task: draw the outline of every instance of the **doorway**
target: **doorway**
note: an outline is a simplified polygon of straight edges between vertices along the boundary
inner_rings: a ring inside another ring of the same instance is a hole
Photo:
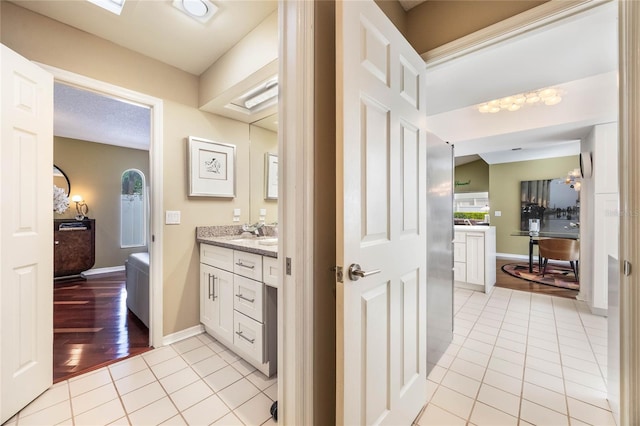
[[[156,344],[162,344],[162,326],[163,322],[162,313],[162,212],[161,208],[162,204],[162,150],[157,147],[162,147],[162,100],[59,69],[45,65],[38,64],[54,75],[55,82],[66,85],[111,99],[145,108],[149,111],[150,119],[148,134],[148,167],[147,186],[148,200],[146,204],[147,216],[147,239],[146,243],[148,255],[149,298],[148,307],[149,316],[148,323],[148,347],[152,347]],[[113,286],[115,281],[118,287],[123,287],[125,280],[125,274],[122,268],[106,268],[101,272],[107,272],[107,281],[111,284],[107,285],[92,284],[98,287],[106,287]],[[115,189],[120,194],[120,180],[124,170],[115,171]],[[121,311],[127,312],[126,299],[121,297],[118,303],[125,304],[124,308],[120,306]],[[120,234],[119,230],[115,229],[116,239]],[[119,203],[114,203],[119,213]],[[95,281],[95,278],[89,277],[89,281]]]

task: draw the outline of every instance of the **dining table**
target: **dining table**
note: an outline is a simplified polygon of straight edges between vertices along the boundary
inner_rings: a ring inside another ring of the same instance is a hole
[[[575,239],[579,239],[579,232],[565,232],[551,231],[553,232],[545,231],[536,232],[524,231],[514,231],[509,235],[516,236],[529,237],[529,272],[532,273],[533,271],[533,249],[534,245],[538,245],[539,238],[558,238]]]

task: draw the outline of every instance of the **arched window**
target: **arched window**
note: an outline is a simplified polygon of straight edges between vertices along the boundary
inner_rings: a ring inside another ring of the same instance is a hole
[[[136,169],[128,169],[122,174],[121,181],[121,230],[120,234],[121,248],[146,246],[147,224],[147,207],[145,177],[141,171]]]

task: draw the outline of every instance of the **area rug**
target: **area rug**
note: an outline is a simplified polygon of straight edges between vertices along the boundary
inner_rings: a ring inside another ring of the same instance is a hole
[[[533,268],[533,272],[529,273],[529,264],[524,262],[519,262],[502,265],[502,270],[509,275],[532,282],[568,289],[579,290],[580,286],[578,281],[576,281],[574,273],[569,265],[566,266],[558,264],[548,263],[544,278],[538,268],[537,262],[534,262]]]

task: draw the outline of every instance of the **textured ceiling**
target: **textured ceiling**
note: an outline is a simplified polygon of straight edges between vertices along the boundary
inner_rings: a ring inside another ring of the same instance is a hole
[[[57,136],[145,150],[149,150],[150,134],[150,109],[124,102],[100,94],[55,82],[54,89],[54,134]]]

